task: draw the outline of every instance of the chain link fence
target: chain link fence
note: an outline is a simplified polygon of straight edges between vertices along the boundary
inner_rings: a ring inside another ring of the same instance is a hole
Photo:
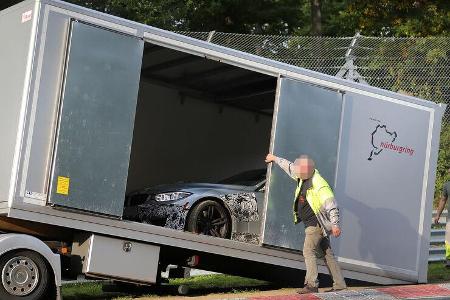
[[[297,66],[334,76],[345,78],[389,90],[415,96],[440,103],[450,104],[450,37],[407,38],[377,37],[368,37],[357,34],[352,37],[320,37],[298,36],[277,36],[242,34],[214,32],[180,32],[183,34],[198,39]],[[450,105],[443,119],[443,125],[450,125]]]

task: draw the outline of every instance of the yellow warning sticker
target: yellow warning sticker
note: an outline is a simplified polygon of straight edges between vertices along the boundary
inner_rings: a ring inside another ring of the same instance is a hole
[[[57,188],[56,192],[57,194],[68,195],[69,193],[70,182],[70,178],[66,177],[58,176],[57,181]]]

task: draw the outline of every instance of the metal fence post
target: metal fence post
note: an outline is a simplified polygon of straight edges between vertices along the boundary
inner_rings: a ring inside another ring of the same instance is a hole
[[[214,35],[216,32],[217,31],[210,31],[207,38],[207,42],[211,43],[212,40]]]
[[[357,67],[354,63],[355,56],[351,53],[353,52],[359,38],[361,37],[360,32],[357,32],[352,39],[347,51],[346,52],[345,56],[346,62],[341,68],[336,75],[336,77],[339,77],[366,84],[368,84],[358,72]]]

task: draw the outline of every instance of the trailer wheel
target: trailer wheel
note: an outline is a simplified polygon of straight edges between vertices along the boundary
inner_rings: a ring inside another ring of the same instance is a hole
[[[51,282],[49,279],[49,270],[46,261],[36,252],[25,250],[20,250],[7,253],[0,258],[1,281],[0,290],[0,299],[11,300],[15,300],[19,299],[26,300],[34,300],[43,299],[48,288]]]
[[[231,220],[227,211],[225,207],[219,203],[215,201],[211,200],[206,200],[201,202],[196,206],[193,209],[187,221],[187,227],[188,231],[197,233],[207,235],[223,238],[229,238],[231,230]]]

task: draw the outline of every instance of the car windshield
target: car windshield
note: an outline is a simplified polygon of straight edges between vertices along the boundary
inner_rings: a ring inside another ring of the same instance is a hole
[[[266,169],[259,169],[261,170],[256,170],[246,171],[233,176],[222,180],[217,183],[221,184],[237,185],[250,186],[254,186],[266,179]]]

